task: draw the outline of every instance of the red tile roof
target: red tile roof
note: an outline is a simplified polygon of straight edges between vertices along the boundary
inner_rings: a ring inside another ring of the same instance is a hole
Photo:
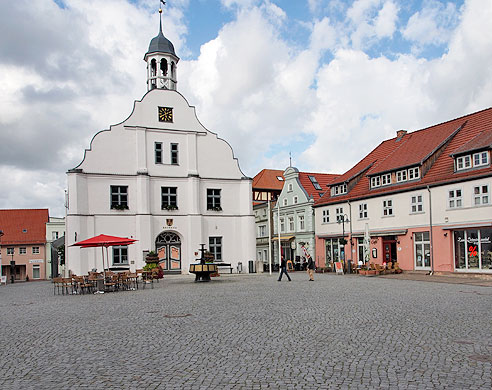
[[[263,169],[254,177],[252,185],[253,190],[276,190],[281,191],[283,187],[285,180],[278,180],[277,177],[283,177],[284,170]]]
[[[46,223],[49,222],[49,213],[48,209],[10,209],[8,210],[0,210],[0,230],[3,230],[4,235],[0,239],[0,245],[4,246],[9,245],[17,245],[34,243],[41,244],[46,242]]]
[[[328,191],[329,193],[329,185],[340,176],[336,174],[313,173],[303,172],[299,172],[299,180],[301,184],[309,195],[316,201],[321,197],[320,195]],[[309,177],[310,176],[314,176],[319,184],[321,188],[321,190],[316,189],[313,184]]]
[[[484,131],[479,134],[468,142],[463,145],[457,149],[451,154],[455,155],[462,154],[482,149],[491,148],[492,146],[492,131]],[[490,123],[488,127],[492,127],[492,123]]]
[[[454,170],[454,162],[452,153],[476,150],[477,145],[482,148],[486,147],[492,133],[492,107],[475,113],[404,135],[398,142],[396,138],[384,141],[352,168],[337,179],[333,183],[342,182],[362,172],[361,178],[347,194],[332,197],[329,192],[316,202],[316,206],[341,202],[349,200],[366,198],[385,193],[391,193],[413,188],[462,180],[462,179],[492,175],[492,164],[482,168],[456,172]],[[420,164],[442,146],[443,150],[439,155],[435,155],[435,161],[421,179],[370,189],[369,176],[384,172],[394,171],[404,167]]]

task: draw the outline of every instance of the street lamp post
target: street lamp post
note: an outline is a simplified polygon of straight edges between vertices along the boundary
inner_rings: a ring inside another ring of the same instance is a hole
[[[2,262],[2,258],[0,255],[0,276],[4,275],[3,274],[3,267]],[[0,230],[0,250],[1,248],[1,238],[4,234],[3,230]]]
[[[342,224],[342,236],[344,259],[343,257],[344,265],[345,266],[347,265],[346,260],[345,247],[346,243],[345,236],[345,232],[344,227],[345,223],[349,223],[350,221],[347,215],[348,214],[343,214],[338,218],[337,222],[340,224]]]

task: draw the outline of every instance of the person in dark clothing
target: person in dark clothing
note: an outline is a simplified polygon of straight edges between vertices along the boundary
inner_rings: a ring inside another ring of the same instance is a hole
[[[287,271],[287,263],[282,255],[281,260],[281,272],[279,276],[278,281],[282,281],[281,280],[284,273],[287,277],[289,282],[291,279]]]
[[[311,256],[308,255],[307,272],[309,276],[309,281],[314,281],[314,271],[315,265],[313,260]]]

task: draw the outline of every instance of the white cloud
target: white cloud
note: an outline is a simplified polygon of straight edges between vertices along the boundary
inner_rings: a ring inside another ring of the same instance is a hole
[[[425,8],[416,12],[411,16],[402,34],[407,40],[412,41],[419,47],[430,44],[437,45],[445,43],[451,38],[452,31],[458,19],[458,11],[454,3],[448,3],[445,5],[440,2],[434,0],[425,3]]]

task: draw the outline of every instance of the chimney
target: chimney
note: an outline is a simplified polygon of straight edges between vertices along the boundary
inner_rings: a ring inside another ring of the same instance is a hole
[[[404,135],[408,134],[407,133],[407,130],[397,130],[397,141],[398,141],[404,137]]]

